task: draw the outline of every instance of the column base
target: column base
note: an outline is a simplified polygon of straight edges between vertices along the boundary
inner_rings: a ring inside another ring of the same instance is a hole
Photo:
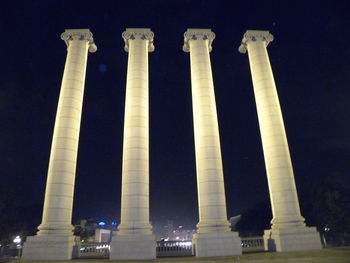
[[[297,227],[295,228],[280,228],[265,230],[264,235],[264,245],[266,251],[275,251],[279,252],[296,251],[317,250],[322,248],[320,236],[315,227]]]
[[[118,235],[118,232],[117,235],[113,237],[110,246],[110,260],[141,260],[156,259],[156,243],[155,236],[151,234],[152,235]]]
[[[34,236],[28,236],[26,241],[23,246],[22,259],[27,260],[70,260],[78,257],[79,251],[80,242],[80,238],[75,236],[63,236],[41,235]]]
[[[242,253],[241,240],[237,232],[210,232],[208,233],[198,233],[193,235],[193,239],[192,241],[195,252],[196,257],[209,257],[226,256],[241,255]]]

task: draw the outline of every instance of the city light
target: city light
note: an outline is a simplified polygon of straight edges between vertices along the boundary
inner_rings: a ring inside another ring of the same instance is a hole
[[[13,241],[13,242],[17,244],[21,243],[21,239],[20,236],[16,236]]]
[[[106,224],[106,223],[102,221],[97,224],[100,226],[105,226]]]

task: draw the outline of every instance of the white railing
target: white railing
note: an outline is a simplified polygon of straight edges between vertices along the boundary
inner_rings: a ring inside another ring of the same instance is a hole
[[[186,256],[191,256],[193,255],[192,248],[192,242],[189,240],[185,241],[157,241],[157,245],[156,252],[157,257],[167,257]]]
[[[165,257],[188,256],[193,256],[192,241],[188,240],[186,241],[157,241],[157,245],[156,252],[157,257]],[[110,250],[110,243],[96,243],[81,243],[79,251],[79,258],[109,258]],[[264,243],[262,237],[241,237],[242,252],[255,252],[264,251]]]
[[[110,244],[108,243],[99,243],[95,242],[97,243],[81,243],[81,245],[79,251],[79,258],[109,258],[110,250]]]
[[[264,251],[264,244],[263,237],[242,237],[241,240],[242,248],[242,252],[255,252]]]

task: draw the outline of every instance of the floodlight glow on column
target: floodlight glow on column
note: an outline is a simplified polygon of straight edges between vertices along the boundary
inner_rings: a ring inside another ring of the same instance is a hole
[[[123,149],[122,177],[121,220],[116,236],[112,238],[110,259],[119,260],[139,260],[154,259],[156,256],[156,244],[155,237],[152,233],[152,227],[149,220],[149,138],[148,67],[148,52],[154,51],[153,39],[154,35],[150,29],[144,28],[128,28],[122,35],[125,42],[124,50],[128,53],[128,62],[126,92]]]
[[[212,50],[212,42],[216,35],[209,29],[188,29],[184,35],[184,43],[183,50],[190,53],[192,97],[195,146],[199,215],[199,222],[197,225],[198,231],[193,237],[197,257],[227,256],[232,255],[240,255],[242,252],[241,245],[241,241],[236,232],[231,232],[229,223],[227,219],[226,204],[222,163],[218,123],[214,90],[209,52]]]
[[[80,127],[88,52],[94,52],[98,49],[94,43],[93,36],[89,29],[68,29],[60,36],[67,46],[67,57],[61,87],[52,142],[47,179],[42,220],[38,228],[39,230],[36,236],[28,237],[24,246],[23,259],[46,260],[67,260],[72,258],[73,248],[79,240],[73,236],[73,227],[71,223],[77,157]]]
[[[285,251],[290,251],[314,249],[321,249],[321,244],[319,235],[314,227],[305,227],[304,219],[301,215],[290,154],[282,114],[275,83],[266,46],[273,40],[273,36],[267,31],[248,30],[244,35],[241,46],[239,48],[239,53],[248,53],[253,84],[260,129],[261,137],[263,148],[273,217],[271,230],[266,230],[264,237],[265,248],[270,250]]]

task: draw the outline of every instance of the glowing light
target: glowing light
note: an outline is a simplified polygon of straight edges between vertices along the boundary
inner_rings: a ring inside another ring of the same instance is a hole
[[[97,224],[100,226],[105,226],[106,224],[106,223],[102,221]]]
[[[192,242],[190,241],[182,241],[184,242],[179,242],[179,246],[185,248],[191,247],[192,246]]]
[[[16,236],[13,241],[13,242],[17,244],[21,243],[21,239],[20,236]]]

